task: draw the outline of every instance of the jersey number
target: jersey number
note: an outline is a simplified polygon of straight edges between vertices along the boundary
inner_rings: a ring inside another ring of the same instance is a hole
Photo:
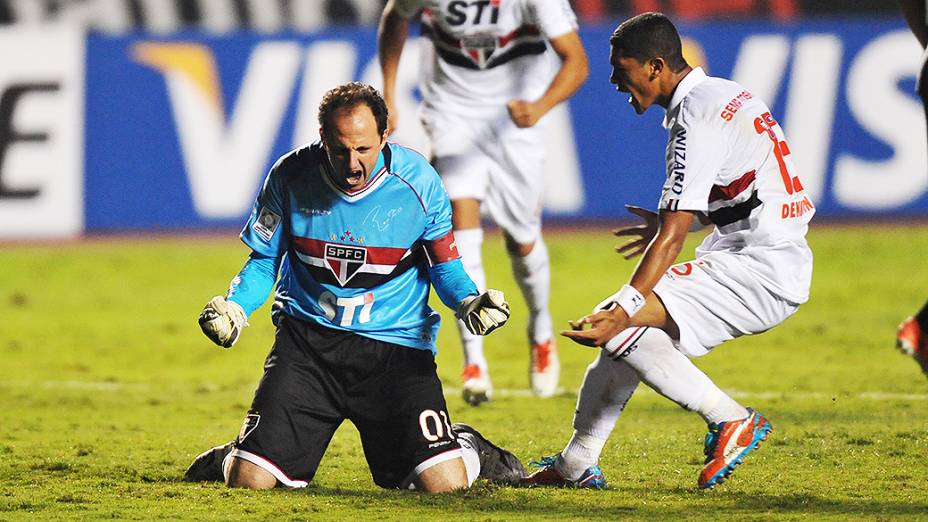
[[[419,422],[422,433],[426,440],[433,442],[437,441],[443,438],[446,433],[451,434],[452,430],[445,411],[440,411],[437,413],[433,410],[427,409],[420,412]],[[434,425],[434,432],[431,426]]]
[[[370,322],[371,318],[371,311],[374,301],[374,297],[373,293],[367,293],[363,295],[348,298],[344,297],[337,297],[330,292],[326,291],[321,294],[319,298],[319,303],[329,320],[334,322],[340,310],[341,318],[339,325],[345,327],[352,325],[356,310],[360,307],[360,311],[357,323],[362,324]]]
[[[785,156],[790,154],[790,150],[785,140],[779,140],[772,128],[778,124],[769,112],[765,112],[759,117],[755,118],[754,123],[755,129],[758,134],[766,133],[773,144],[773,151],[778,164],[781,176],[786,192],[790,195],[803,190],[798,176],[790,176],[784,158]]]

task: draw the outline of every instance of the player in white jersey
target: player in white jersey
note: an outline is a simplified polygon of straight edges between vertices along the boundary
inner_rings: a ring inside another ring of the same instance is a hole
[[[384,10],[378,40],[385,95],[391,114],[391,129],[396,127],[395,88],[397,70],[411,17],[421,11],[422,30],[432,43],[423,50],[420,85],[423,101],[420,115],[431,142],[433,162],[452,201],[454,235],[467,272],[480,288],[486,287],[481,255],[483,236],[480,221],[481,206],[503,231],[514,274],[529,307],[528,335],[531,348],[530,376],[533,392],[540,397],[552,396],[558,384],[559,366],[548,305],[550,280],[548,252],[541,238],[543,135],[536,123],[551,109],[569,97],[587,77],[587,58],[576,31],[578,24],[567,0],[389,0]],[[459,326],[465,356],[464,399],[475,405],[489,399],[492,390],[481,337],[473,336]]]
[[[813,257],[804,237],[814,208],[795,173],[783,132],[764,104],[735,82],[706,76],[701,68],[691,68],[682,57],[680,37],[672,23],[661,13],[645,13],[621,23],[611,38],[612,81],[640,115],[654,103],[667,109],[664,124],[669,134],[666,155],[666,178],[657,214],[633,207],[633,212],[645,218],[645,225],[621,230],[616,235],[638,238],[618,249],[628,257],[644,253],[628,284],[594,308],[594,312],[571,324],[574,329],[563,334],[582,344],[604,348],[588,369],[578,399],[573,436],[562,453],[542,460],[542,468],[525,481],[530,484],[571,484],[602,488],[606,483],[596,463],[603,446],[631,395],[641,381],[687,410],[698,412],[709,425],[704,451],[707,459],[698,479],[699,488],[710,488],[726,479],[736,465],[766,437],[772,428],[764,416],[735,402],[694,365],[688,357],[700,356],[727,340],[765,331],[787,319],[808,298]],[[689,262],[671,266],[681,250],[687,233],[698,220],[715,226]]]

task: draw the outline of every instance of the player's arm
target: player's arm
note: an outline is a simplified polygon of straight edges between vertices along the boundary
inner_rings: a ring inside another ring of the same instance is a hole
[[[548,40],[552,47],[561,60],[561,66],[544,93],[539,99],[532,102],[521,100],[512,100],[507,105],[511,118],[517,126],[524,128],[534,126],[537,121],[558,104],[567,99],[580,87],[589,75],[587,57],[577,31],[572,31]]]
[[[217,345],[228,348],[235,344],[242,330],[248,325],[247,318],[266,301],[273,288],[282,258],[265,256],[253,251],[242,268],[232,280],[226,296],[215,296],[206,305],[200,315],[198,321],[204,334]]]
[[[429,276],[438,296],[443,303],[455,312],[456,316],[463,321],[470,332],[476,335],[486,335],[505,324],[511,312],[502,291],[491,289],[481,295],[472,279],[466,274],[454,243],[453,232],[449,230],[446,234],[434,240],[424,242],[425,251],[429,262]]]
[[[422,239],[429,266],[428,270],[431,282],[442,302],[455,312],[456,317],[461,320],[469,331],[476,335],[485,335],[504,325],[510,314],[510,307],[501,291],[490,289],[481,294],[473,281],[465,272],[453,235],[451,217],[451,204],[436,172],[427,162],[421,160],[419,166],[423,171],[426,182],[423,187],[423,196],[426,212],[426,224]]]
[[[613,235],[620,237],[630,237],[627,242],[617,247],[616,251],[626,259],[630,259],[642,254],[657,234],[660,227],[660,219],[658,213],[641,207],[625,204],[627,211],[643,219],[641,224],[621,228],[613,230]],[[703,211],[695,214],[688,232],[696,232],[712,224],[707,215]]]
[[[682,111],[671,129],[669,144],[685,143],[678,152],[686,155],[686,163],[670,158],[667,165],[668,176],[662,192],[657,228],[629,282],[617,292],[600,303],[591,314],[571,323],[573,330],[562,334],[582,344],[609,348],[608,342],[629,326],[654,326],[667,329],[674,325],[653,290],[663,275],[675,261],[697,216],[706,211],[710,193],[728,150],[724,132],[717,122]]]
[[[593,313],[571,323],[572,330],[561,333],[581,344],[589,346],[603,346],[623,330],[631,326],[651,326],[664,327],[667,320],[666,312],[653,293],[653,289],[663,275],[674,262],[682,249],[687,235],[693,222],[696,218],[696,213],[689,211],[674,211],[662,210],[660,214],[660,225],[655,237],[647,247],[642,259],[636,268],[629,283],[597,306]],[[588,330],[583,330],[586,325],[592,327]]]
[[[225,296],[215,296],[206,304],[197,321],[205,335],[216,344],[226,348],[231,347],[237,340],[241,332],[248,324],[247,317],[264,303],[273,288],[286,249],[285,216],[285,189],[280,170],[287,157],[285,156],[272,167],[255,202],[251,215],[241,233],[241,240],[253,250],[244,266],[233,279]]]
[[[409,14],[403,10],[410,1],[389,0],[386,4],[381,17],[377,35],[379,61],[383,78],[383,95],[388,108],[389,117],[388,122],[388,133],[392,133],[395,129],[398,122],[398,115],[395,101],[396,97],[395,90],[397,74],[401,55],[407,38],[409,25]]]

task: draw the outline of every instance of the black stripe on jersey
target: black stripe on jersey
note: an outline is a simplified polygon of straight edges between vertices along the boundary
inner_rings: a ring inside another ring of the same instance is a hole
[[[452,65],[470,69],[478,70],[480,67],[469,58],[457,53],[449,51],[436,44],[435,48],[438,54],[443,60]]]
[[[487,68],[492,68],[503,64],[520,57],[528,55],[537,55],[542,54],[546,51],[547,47],[544,41],[539,41],[535,42],[529,42],[517,45],[500,55],[493,55],[488,61]]]
[[[433,28],[423,23],[422,28],[422,35],[431,39],[440,58],[452,65],[470,69],[479,70],[480,66],[467,56],[450,50],[440,44],[440,34]],[[492,68],[506,63],[521,56],[543,54],[547,48],[545,41],[536,41],[517,44],[500,55],[492,55],[488,58],[486,68]]]
[[[361,272],[357,273],[348,280],[345,285],[341,285],[335,276],[329,268],[303,264],[318,283],[348,288],[372,288],[385,283],[401,275],[411,269],[415,269],[421,266],[426,266],[427,260],[424,259],[424,250],[417,244],[408,256],[402,259],[389,274],[378,274]],[[299,259],[295,255],[293,259]]]
[[[750,215],[754,208],[759,207],[762,203],[758,196],[756,188],[750,198],[736,205],[721,208],[717,210],[708,212],[709,219],[718,227],[723,227],[741,220],[747,219]]]

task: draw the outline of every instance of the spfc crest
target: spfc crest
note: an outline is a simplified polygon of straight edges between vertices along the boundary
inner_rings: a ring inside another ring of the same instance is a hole
[[[340,285],[343,286],[355,275],[366,262],[367,258],[367,248],[360,247],[325,243],[324,258],[326,265],[331,271]]]

